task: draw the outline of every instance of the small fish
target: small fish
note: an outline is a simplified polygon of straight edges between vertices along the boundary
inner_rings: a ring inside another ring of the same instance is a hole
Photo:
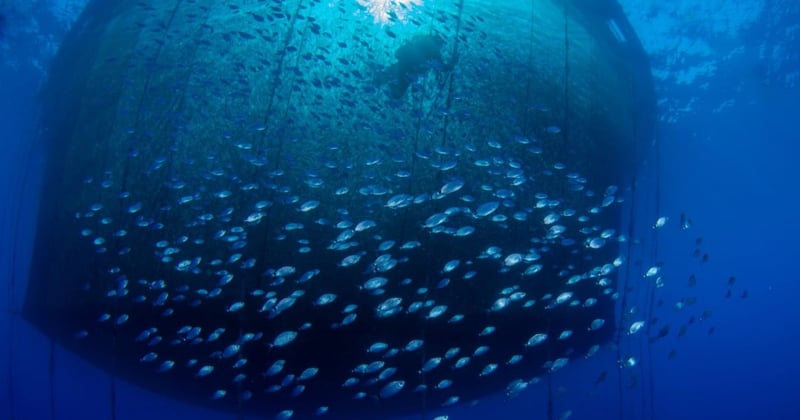
[[[713,310],[709,309],[705,309],[700,316],[700,321],[703,321],[709,318],[710,318],[713,313]]]
[[[306,380],[311,378],[317,375],[319,369],[315,367],[310,367],[306,369],[299,375],[298,379],[301,380]]]
[[[378,375],[377,380],[380,381],[384,381],[390,378],[396,374],[397,370],[397,368],[393,367],[389,367],[385,369]]]
[[[651,342],[665,337],[669,334],[670,330],[670,329],[669,325],[666,325],[659,329],[657,336],[651,339]]]
[[[490,335],[494,333],[496,329],[494,326],[486,326],[479,334],[479,336],[486,336]]]
[[[461,261],[457,259],[455,259],[447,262],[444,266],[442,270],[443,273],[448,273],[456,269],[459,265]]]
[[[523,358],[523,356],[518,354],[514,354],[516,355],[512,355],[506,363],[508,365],[513,365],[519,363]]]
[[[365,220],[360,222],[354,227],[354,231],[357,232],[361,232],[374,227],[378,225],[377,224],[376,222],[372,220]]]
[[[503,310],[507,308],[510,304],[511,300],[508,298],[503,297],[496,300],[492,305],[490,310],[493,312],[498,312]]]
[[[360,260],[362,256],[361,254],[353,254],[348,256],[341,260],[340,264],[339,262],[339,267],[349,267],[354,265],[358,263]]]
[[[503,264],[507,267],[511,267],[516,265],[521,262],[523,259],[523,255],[518,253],[514,253],[509,255],[504,259]]]
[[[302,212],[308,212],[317,208],[320,204],[320,202],[316,200],[309,200],[301,205],[298,210]]]
[[[562,132],[561,128],[555,125],[550,125],[545,128],[545,132],[549,134],[558,134]]]
[[[427,316],[425,317],[428,319],[432,319],[437,318],[443,314],[447,311],[447,305],[438,305],[431,309],[431,310]]]
[[[147,363],[151,362],[156,360],[158,356],[155,352],[151,352],[146,354],[141,358],[140,357],[140,362]]]
[[[605,370],[601,372],[595,380],[594,383],[596,385],[601,383],[605,381],[606,377],[607,377],[608,371]]]
[[[478,206],[474,214],[479,217],[486,217],[490,215],[496,211],[499,207],[500,203],[496,201],[491,201],[482,204]]]
[[[291,275],[295,273],[296,272],[296,268],[292,266],[282,266],[276,270],[272,273],[272,277],[286,277]]]
[[[526,343],[526,347],[534,347],[543,343],[548,337],[548,335],[544,333],[537,333],[530,337]]]
[[[318,297],[314,304],[317,306],[324,306],[334,302],[337,299],[337,295],[332,293],[326,293]]]
[[[458,347],[454,347],[449,349],[448,350],[445,354],[444,358],[449,360],[455,357],[459,354],[460,350],[460,348]]]
[[[380,390],[379,394],[380,398],[386,399],[396,395],[404,388],[405,382],[401,380],[397,380],[388,383]]]
[[[240,345],[235,343],[228,346],[223,350],[222,357],[225,358],[229,358],[239,353],[240,349]]]
[[[641,330],[644,327],[645,323],[644,321],[636,321],[631,324],[628,330],[628,334],[631,335],[635,334]]]
[[[453,369],[459,369],[464,367],[470,362],[471,358],[467,356],[466,356],[459,358],[453,366]]]
[[[229,307],[225,310],[228,312],[236,312],[240,310],[245,306],[244,302],[235,302],[228,306]]]
[[[452,380],[446,379],[442,380],[435,386],[435,389],[439,389],[440,390],[449,388],[453,383]]]
[[[345,388],[350,387],[352,387],[356,385],[360,382],[360,379],[353,377],[349,377],[343,382],[341,386]]]
[[[444,213],[437,213],[427,218],[422,227],[431,229],[436,227],[444,223],[448,220],[448,215]]]
[[[456,179],[458,180],[451,181],[447,183],[440,188],[440,193],[444,195],[450,194],[459,191],[465,184],[464,180],[460,179]]]
[[[491,363],[486,365],[482,371],[480,372],[479,376],[486,376],[491,374],[495,372],[498,366],[498,365],[494,363]]]
[[[214,371],[214,367],[210,365],[207,365],[203,366],[197,371],[196,376],[199,377],[204,377],[209,375]]]
[[[461,237],[465,237],[470,235],[474,233],[475,231],[475,227],[471,226],[462,226],[464,227],[460,227],[455,233],[454,236]]]
[[[407,352],[413,352],[423,347],[424,341],[419,339],[414,339],[410,341],[407,344],[404,349]]]
[[[387,350],[388,348],[388,344],[383,342],[376,342],[372,344],[371,344],[367,350],[367,353],[381,353]]]
[[[285,365],[285,361],[283,360],[277,360],[265,371],[264,375],[267,376],[274,376],[280,373]]]
[[[289,344],[295,340],[298,334],[294,331],[286,331],[279,334],[273,341],[272,345],[276,347],[283,347]]]
[[[170,360],[164,360],[166,361],[162,362],[158,369],[158,372],[161,373],[166,372],[170,370],[174,367],[175,363],[174,361]]]
[[[422,372],[428,372],[434,369],[440,365],[442,360],[440,357],[435,357],[428,359],[423,365],[421,369]]]
[[[384,277],[374,277],[369,279],[362,285],[362,289],[370,291],[371,290],[375,290],[384,287],[388,283],[388,279]]]
[[[276,420],[286,420],[291,419],[294,413],[293,410],[291,410],[287,409],[280,412],[275,416]]]
[[[685,213],[681,213],[680,218],[680,226],[682,230],[688,230],[692,225],[692,220],[687,217]]]
[[[473,356],[476,357],[484,355],[488,352],[490,348],[487,346],[479,346],[478,349],[477,347],[473,353]]]
[[[591,322],[591,323],[588,329],[590,331],[595,331],[599,329],[604,325],[605,321],[604,319],[596,319]]]
[[[660,272],[661,268],[658,266],[649,267],[644,276],[650,278],[648,277],[653,277],[658,275]]]

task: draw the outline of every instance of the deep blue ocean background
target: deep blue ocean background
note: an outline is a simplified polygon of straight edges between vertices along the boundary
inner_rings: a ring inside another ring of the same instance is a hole
[[[628,1],[622,2],[652,59],[659,100],[659,132],[640,170],[634,222],[642,242],[635,246],[631,281],[642,281],[640,271],[657,262],[663,262],[666,286],[657,293],[666,303],[654,313],[672,327],[670,335],[656,342],[624,340],[626,350],[640,358],[638,367],[617,370],[613,351],[570,365],[553,376],[555,418],[570,410],[572,419],[800,419],[800,363],[796,362],[800,347],[800,290],[797,263],[800,252],[799,189],[800,171],[800,6],[797,1],[727,0]],[[109,376],[55,345],[19,317],[31,249],[43,156],[33,145],[36,137],[37,94],[59,42],[80,9],[82,1],[46,0],[42,1],[0,1],[0,11],[5,17],[0,34],[0,229],[0,419],[62,419],[109,418]],[[236,418],[169,400],[118,381],[116,414],[118,419],[161,418]],[[547,389],[543,383],[532,385],[515,399],[489,398],[474,407],[458,407],[445,413],[452,419],[513,418],[547,418]],[[697,297],[698,304],[679,312],[671,309],[672,303],[688,296]],[[712,316],[688,326],[685,336],[676,333],[692,314],[697,317],[708,308]],[[692,256],[698,236],[703,238],[701,249],[710,256],[706,264]],[[693,220],[692,228],[683,231],[678,224],[682,212]],[[660,215],[670,219],[657,233],[651,227]],[[696,287],[685,285],[690,274],[698,276]],[[603,370],[608,371],[605,381],[594,383]],[[629,386],[633,374],[638,383]]]

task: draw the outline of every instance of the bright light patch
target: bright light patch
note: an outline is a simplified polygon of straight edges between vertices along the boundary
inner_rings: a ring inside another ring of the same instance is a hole
[[[393,19],[404,21],[408,13],[413,7],[422,5],[422,0],[357,0],[359,4],[365,7],[369,13],[373,16],[376,23],[386,24]]]

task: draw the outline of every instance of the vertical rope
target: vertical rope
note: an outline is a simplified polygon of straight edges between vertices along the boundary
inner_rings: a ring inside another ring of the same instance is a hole
[[[564,114],[562,128],[563,141],[569,141],[569,116],[570,110],[569,95],[570,91],[569,86],[570,69],[569,62],[570,45],[569,36],[569,23],[568,2],[564,2],[563,16],[564,20],[564,84],[563,88],[564,106]]]
[[[116,352],[116,344],[117,340],[116,327],[115,325],[112,341],[112,355],[110,383],[109,391],[110,405],[110,420],[116,420]]]
[[[453,82],[452,71],[455,69],[448,69],[451,73],[448,78],[447,93],[445,101],[445,111],[442,134],[441,145],[445,147],[447,139],[447,134],[450,117],[450,112],[452,104],[452,98]],[[457,7],[458,7],[457,21],[451,57],[451,62],[453,67],[458,63],[458,51],[459,39],[462,23],[464,0],[459,0]]]
[[[117,401],[116,384],[116,380],[118,333],[119,324],[115,322],[112,333],[110,377],[109,389],[110,419],[116,420],[116,405]],[[128,152],[124,163],[119,198],[118,219],[123,221],[123,208],[124,206],[122,193],[126,192],[128,177],[130,170],[132,155]],[[152,71],[147,73],[141,95],[139,99],[134,121],[136,129],[136,133],[140,133],[139,128],[145,101],[152,79]],[[166,31],[170,28],[184,0],[177,0],[169,15],[168,19],[165,25],[165,32],[164,37],[167,37]],[[158,61],[166,41],[158,44],[154,57],[153,66]],[[112,304],[113,313],[118,317],[118,295],[115,295]],[[130,136],[128,150],[132,152],[133,146],[133,136]]]
[[[548,369],[547,376],[547,420],[554,420],[554,397],[552,381],[552,369]],[[552,340],[548,338],[547,343],[547,360],[551,362],[552,356]],[[546,335],[551,336],[552,334],[550,320],[549,316],[547,319]]]
[[[236,381],[237,399],[237,409],[236,416],[237,420],[243,420],[244,416],[243,405],[243,398],[242,381]],[[239,353],[239,357],[244,357],[244,341],[242,340],[244,333],[242,326],[244,323],[244,316],[240,310],[236,317],[239,321],[238,326],[238,341],[240,348]],[[240,286],[240,301],[245,302],[246,287],[245,282],[247,276],[236,276],[240,278],[239,282]]]
[[[616,344],[616,359],[619,363],[622,359],[622,341],[625,333],[624,322],[628,306],[631,275],[631,261],[633,253],[633,239],[636,231],[637,221],[637,185],[638,159],[641,153],[639,145],[641,141],[638,122],[639,118],[638,108],[631,107],[631,130],[630,134],[633,145],[629,149],[631,156],[629,164],[633,165],[633,171],[631,175],[630,194],[626,250],[627,260],[625,271],[625,279],[621,290],[620,319],[614,340]],[[623,372],[621,367],[617,376],[618,398],[618,413],[620,420],[624,420],[625,415],[624,408],[624,396]],[[629,72],[628,76],[631,88],[630,95],[635,98],[638,92],[638,88],[635,76]],[[645,340],[639,340],[640,352],[643,353],[641,346]],[[627,343],[630,345],[630,338]],[[639,364],[641,370],[642,363]]]
[[[8,285],[8,312],[9,310],[8,328],[9,334],[7,342],[8,347],[7,362],[8,392],[9,408],[9,420],[15,420],[15,412],[14,408],[15,396],[13,372],[15,363],[14,356],[14,333],[16,312],[14,295],[15,291],[16,264],[17,236],[19,228],[19,218],[21,214],[21,207],[17,212],[17,219],[12,242],[12,252],[10,273]],[[20,201],[23,198],[19,197]]]
[[[298,0],[296,7],[292,15],[287,29],[284,36],[284,42],[276,57],[277,66],[273,72],[270,88],[270,94],[264,114],[262,122],[265,127],[268,125],[274,104],[278,88],[281,83],[281,76],[289,45],[293,38],[294,30],[300,11],[303,7],[303,0]],[[277,146],[275,162],[275,169],[279,168],[279,158],[283,145],[283,136],[277,136]],[[259,145],[261,151],[266,155],[266,145],[267,131],[265,128],[261,133]]]
[[[635,230],[636,212],[636,196],[637,192],[636,187],[637,179],[635,173],[631,180],[631,201],[629,209],[628,224],[627,256],[628,262],[626,263],[625,278],[621,293],[622,297],[620,305],[620,319],[615,338],[616,346],[616,359],[618,362],[622,360],[622,340],[624,328],[623,320],[624,322],[627,305],[629,284],[631,277],[631,266],[630,261],[633,251],[633,238]],[[619,374],[617,375],[618,401],[618,415],[620,420],[624,420],[624,396],[623,373],[622,368],[619,368]]]
[[[14,361],[14,348],[13,344],[14,332],[14,313],[13,306],[9,306],[9,326],[8,349],[8,358],[7,373],[8,379],[9,419],[14,420],[15,418],[14,402],[15,400],[13,371]],[[12,275],[9,282],[9,304],[13,305],[14,276]]]
[[[56,416],[55,402],[54,397],[54,380],[55,358],[55,341],[51,337],[49,348],[49,395],[50,415],[52,420],[55,420]]]
[[[243,402],[242,381],[237,381],[236,385],[237,391],[237,409],[236,416],[237,420],[243,420],[244,416],[243,407]],[[239,333],[239,342],[243,344],[242,340],[243,335],[242,324],[240,321],[238,335]],[[242,291],[241,294],[241,301],[244,301],[244,280],[242,279],[240,283]],[[240,355],[243,349],[240,343]],[[239,317],[241,322],[242,314]]]
[[[420,370],[421,384],[424,388],[421,394],[421,404],[422,402],[421,417],[422,420],[427,420],[428,416],[427,396],[428,392],[427,385],[427,372],[423,370]],[[422,345],[420,353],[420,366],[423,366],[427,359],[427,343],[426,326],[424,320],[423,320],[420,327],[420,340],[422,340]],[[431,267],[430,260],[426,254],[425,285],[426,290],[429,289],[429,278],[428,271]],[[426,292],[425,297],[427,300],[429,292]]]
[[[185,71],[186,75],[183,81],[183,86],[180,93],[177,105],[171,114],[176,115],[183,115],[184,109],[186,102],[186,97],[191,79],[197,64],[196,58],[202,36],[208,23],[209,18],[212,12],[212,8],[208,7],[203,18],[194,34],[190,38],[195,40],[195,44],[191,54],[191,63]],[[175,177],[175,167],[174,162],[178,147],[178,134],[174,132],[172,146],[167,148],[168,160],[167,158],[168,172],[170,177]]]
[[[554,399],[552,381],[552,374],[548,372],[547,377],[547,393],[548,397],[547,402],[547,420],[554,420]]]
[[[19,257],[18,251],[21,247],[19,243],[24,200],[30,177],[28,176],[32,166],[36,141],[27,142],[27,155],[24,162],[24,170],[21,175],[20,186],[16,196],[17,200],[17,205],[13,216],[15,221],[13,232],[11,235],[11,251],[9,268],[8,295],[9,326],[7,370],[8,380],[9,420],[16,419],[15,408],[14,369],[15,363],[14,353],[15,321],[18,314],[15,297],[16,290],[17,262]]]
[[[9,266],[10,271],[7,289],[8,309],[8,336],[7,343],[8,351],[7,356],[8,398],[9,402],[8,409],[9,410],[8,417],[11,420],[15,419],[14,406],[15,397],[13,371],[14,361],[14,335],[15,301],[14,297],[15,291],[15,282],[16,272],[15,267],[17,243],[17,236],[19,228],[19,218],[21,214],[21,202],[22,196],[19,197],[20,202],[18,209],[15,215],[16,219],[14,231],[11,242],[12,252],[11,260]]]
[[[535,22],[535,0],[531,0],[530,32],[528,50],[528,61],[532,67],[534,65],[534,52],[535,30],[536,27]],[[527,108],[530,104],[532,100],[532,89],[533,79],[530,73],[526,81],[526,100],[525,104],[527,113]]]
[[[657,216],[661,214],[661,158],[660,141],[656,140],[655,151],[655,167],[656,175],[655,179],[656,183],[655,192],[655,208]],[[655,394],[652,349],[653,346],[649,345],[647,351],[649,361],[648,366],[649,402],[649,419],[655,419],[655,409],[654,398]],[[652,320],[655,302],[655,287],[652,282],[647,282],[650,289],[649,298],[647,305],[648,309],[648,320]],[[658,261],[659,249],[659,237],[657,229],[654,233],[653,249],[652,254],[653,261]]]
[[[421,383],[424,388],[423,392],[421,393],[422,405],[422,419],[427,420],[427,395],[428,393],[426,372],[423,370],[421,370]],[[426,361],[427,357],[427,343],[426,330],[424,321],[423,321],[420,333],[421,333],[421,340],[423,340],[423,344],[421,350],[421,366],[423,366]],[[426,274],[426,289],[428,286],[428,277]],[[431,264],[426,264],[429,266]],[[427,292],[426,297],[427,299]]]

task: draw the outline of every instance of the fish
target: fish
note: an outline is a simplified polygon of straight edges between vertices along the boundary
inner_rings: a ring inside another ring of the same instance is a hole
[[[693,223],[691,219],[687,217],[686,213],[681,213],[680,216],[680,226],[682,230],[686,230],[690,229]]]
[[[594,384],[597,385],[605,381],[606,378],[608,374],[608,372],[607,370],[603,370],[594,381]]]
[[[650,342],[652,343],[669,335],[670,330],[670,326],[668,325],[664,325],[664,326],[660,328],[656,336],[650,338]]]
[[[669,217],[665,216],[660,216],[656,221],[653,226],[653,229],[659,229],[665,226],[669,219]]]
[[[6,29],[7,20],[6,16],[4,12],[0,11],[0,41],[2,41],[4,37],[5,27]]]

